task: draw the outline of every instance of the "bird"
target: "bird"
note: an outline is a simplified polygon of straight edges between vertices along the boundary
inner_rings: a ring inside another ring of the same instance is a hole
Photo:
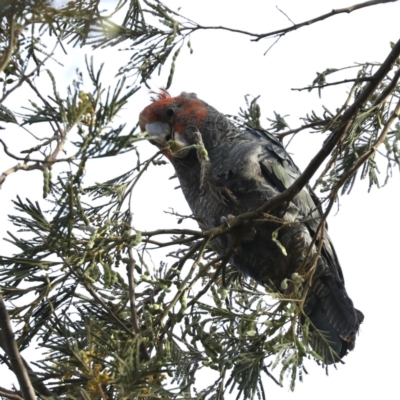
[[[193,93],[184,92],[173,98],[165,89],[153,93],[150,104],[140,113],[139,124],[142,132],[146,132],[151,143],[158,147],[172,164],[187,202],[202,230],[209,230],[226,223],[232,218],[256,210],[268,201],[283,192],[300,176],[301,172],[276,136],[264,129],[239,126]],[[291,201],[279,205],[272,210],[269,221],[252,221],[213,240],[213,246],[219,255],[226,255],[231,250],[230,263],[245,275],[262,285],[284,291],[286,282],[300,278],[313,267],[311,282],[306,293],[302,323],[308,319],[313,330],[321,334],[315,335],[311,345],[326,365],[340,362],[349,351],[354,349],[356,336],[364,319],[363,313],[355,308],[345,288],[344,278],[338,258],[328,234],[321,239],[318,229],[323,213],[320,200],[307,184]]]

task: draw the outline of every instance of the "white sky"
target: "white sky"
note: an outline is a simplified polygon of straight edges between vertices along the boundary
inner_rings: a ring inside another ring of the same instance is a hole
[[[400,3],[389,3],[337,16],[286,35],[263,57],[264,52],[272,43],[272,39],[252,43],[247,36],[219,31],[196,32],[191,39],[194,54],[190,56],[185,47],[178,60],[174,80],[169,93],[176,95],[183,91],[196,92],[198,96],[224,113],[235,114],[244,103],[244,94],[259,95],[263,119],[273,116],[273,111],[290,116],[287,120],[292,128],[300,126],[299,118],[314,109],[319,112],[322,103],[333,111],[344,103],[349,87],[341,86],[325,89],[320,102],[317,93],[290,91],[294,87],[304,87],[311,83],[317,71],[348,66],[354,62],[383,61],[390,50],[389,41],[398,41],[399,29]],[[399,173],[395,172],[394,176],[387,186],[379,190],[375,188],[368,195],[366,182],[358,183],[350,196],[342,197],[340,211],[329,218],[329,231],[342,265],[348,291],[355,304],[366,315],[355,350],[345,358],[346,365],[340,365],[337,371],[331,368],[329,376],[312,362],[306,365],[310,373],[302,384],[298,382],[295,393],[289,392],[288,385],[281,390],[265,377],[266,398],[277,396],[281,399],[316,399],[323,396],[324,400],[356,398],[399,398],[398,379],[398,361],[400,357],[398,338],[399,323],[397,319],[399,268]],[[276,4],[296,23],[324,14],[332,9],[353,5],[351,1],[317,1],[307,0],[265,1],[209,0],[197,1],[171,0],[165,2],[172,7],[182,6],[180,13],[204,25],[222,25],[262,33],[289,26],[290,22],[275,8]],[[175,227],[176,219],[162,213],[171,207],[183,214],[190,212],[180,192],[173,189],[178,183],[167,179],[173,174],[170,166],[156,167],[140,182],[134,202],[136,228]],[[84,53],[94,55],[95,64],[106,61],[104,83],[113,85],[114,75],[130,54],[118,53],[114,50],[91,52],[88,47],[60,57],[65,67],[51,66],[62,91],[74,77],[76,66],[84,71]],[[7,178],[0,195],[0,237],[5,237],[8,229],[6,214],[12,212],[11,200],[18,194],[23,198],[40,199],[42,194],[42,174],[34,171],[14,174]],[[321,138],[300,133],[289,148],[298,166],[303,169],[321,145]],[[131,155],[125,155],[109,162],[101,161],[86,175],[87,182],[106,180],[130,168]],[[127,121],[128,130],[136,123],[138,114],[149,102],[148,89],[143,88],[125,108],[121,120]],[[9,143],[10,150],[15,151],[29,140],[23,131],[10,129],[0,131],[1,137]],[[155,76],[151,81],[152,90],[164,86],[169,71],[167,67],[160,77]],[[19,93],[4,104],[14,110],[24,101]],[[0,153],[0,173],[16,163]],[[139,148],[145,154],[152,154],[155,150],[149,143],[142,143]],[[4,242],[0,242],[0,254],[11,254],[13,248]],[[1,386],[8,386],[10,380],[3,365]],[[355,77],[350,69],[345,75],[332,76],[332,80]],[[385,170],[382,166],[382,183]]]

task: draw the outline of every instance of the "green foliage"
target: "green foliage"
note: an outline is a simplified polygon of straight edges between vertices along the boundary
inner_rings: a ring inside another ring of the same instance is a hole
[[[342,140],[340,145],[335,148],[323,172],[317,180],[316,187],[320,186],[322,192],[331,192],[336,184],[356,163],[359,159],[373,148],[384,130],[385,126],[395,111],[400,92],[399,87],[391,87],[396,79],[396,71],[385,76],[375,93],[369,99],[365,107],[361,109],[349,128],[347,134]],[[397,146],[399,123],[395,122],[394,127],[390,126],[384,141],[385,146],[380,147],[379,151],[372,154],[363,165],[360,172],[360,179],[368,178],[368,191],[374,186],[380,187],[381,183],[379,179],[378,158],[386,159],[387,164],[386,175],[384,179],[384,185],[388,181],[395,167],[399,168],[399,155]],[[360,66],[352,89],[344,106],[333,113],[325,108],[324,117],[317,117],[315,113],[305,118],[304,122],[308,124],[328,119],[328,123],[324,126],[324,131],[334,131],[338,122],[352,100],[356,100],[360,93],[364,89],[379,66],[367,63]],[[346,180],[341,189],[342,194],[350,192],[356,181],[358,170]]]
[[[320,363],[321,357],[310,346],[311,339],[325,340],[312,330],[302,308],[305,292],[303,282],[310,278],[310,270],[302,276],[287,277],[279,289],[259,287],[245,280],[228,262],[231,253],[221,256],[213,252],[212,237],[199,230],[175,229],[138,232],[132,225],[131,198],[144,195],[137,188],[137,183],[146,176],[146,170],[165,164],[158,153],[143,161],[136,144],[144,138],[135,125],[117,124],[119,113],[132,100],[142,84],[167,63],[171,62],[167,88],[172,82],[178,57],[186,43],[191,53],[190,35],[201,27],[157,1],[119,1],[112,11],[103,11],[98,1],[70,1],[56,9],[50,1],[2,1],[0,40],[1,101],[0,120],[2,125],[12,124],[26,130],[38,126],[46,133],[22,151],[22,156],[12,154],[1,138],[5,154],[18,163],[0,177],[0,186],[13,172],[39,170],[43,175],[43,201],[16,198],[10,220],[13,225],[7,240],[17,247],[16,255],[0,255],[0,288],[16,328],[15,333],[20,351],[39,343],[43,358],[35,364],[35,375],[48,387],[54,399],[223,399],[225,394],[239,398],[266,398],[264,384],[274,381],[280,385],[287,379],[292,390],[305,372],[306,360],[313,359]],[[342,182],[361,157],[374,148],[384,129],[389,128],[383,145],[361,165],[361,178],[368,177],[370,186],[379,184],[376,157],[387,158],[386,181],[399,161],[400,123],[388,124],[400,94],[395,71],[383,77],[379,88],[357,114],[332,155],[317,183],[332,202],[338,190],[348,193],[356,180],[357,170]],[[93,59],[86,59],[87,81],[80,70],[65,92],[59,85],[49,65],[58,50],[70,51],[71,46],[91,45],[94,50],[128,43],[131,58],[119,67],[119,80],[105,86],[101,66],[96,66]],[[313,110],[304,118],[299,128],[291,129],[284,116],[275,111],[266,128],[282,139],[308,129],[322,134],[333,133],[340,127],[341,118],[368,83],[378,65],[359,65],[352,90],[344,106],[332,113],[326,107],[320,116]],[[129,151],[131,159],[124,172],[103,182],[87,184],[84,175],[95,166],[95,159],[118,159]],[[233,120],[242,126],[262,128],[261,109],[256,99],[245,96],[246,105]],[[21,88],[30,89],[30,104],[22,113],[7,106],[7,97]],[[337,69],[328,69],[320,73],[309,88],[321,90]],[[205,388],[196,387],[195,376],[201,371],[213,371],[215,380]],[[166,247],[173,261],[170,265],[164,260],[153,263],[154,251]],[[39,78],[51,85],[49,94],[40,87]],[[115,23],[116,14],[123,12],[125,16],[120,24]],[[49,398],[39,392],[39,398]]]

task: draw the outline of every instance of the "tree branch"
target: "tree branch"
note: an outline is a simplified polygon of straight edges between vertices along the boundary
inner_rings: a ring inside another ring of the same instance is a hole
[[[380,103],[386,99],[392,92],[395,89],[400,77],[400,66],[394,75],[394,76],[392,80],[375,100],[373,104],[376,105]]]
[[[311,122],[313,123],[306,124],[298,128],[289,130],[281,133],[274,133],[274,137],[275,136],[279,139],[281,139],[289,135],[298,133],[299,132],[306,129],[320,126],[324,126],[328,124],[330,120],[320,120],[322,121]]]
[[[17,41],[17,39],[15,36],[15,22],[13,18],[14,17],[10,17],[9,26],[10,32],[10,36],[8,45],[6,50],[0,60],[0,72],[3,72],[7,67],[11,58],[13,51]]]
[[[264,38],[272,36],[283,36],[287,33],[294,31],[305,26],[308,26],[313,24],[324,20],[333,16],[338,15],[344,13],[350,13],[356,10],[379,4],[395,2],[399,0],[373,0],[353,5],[346,8],[338,9],[334,9],[330,12],[320,16],[304,22],[291,26],[287,28],[278,30],[263,34],[252,34],[253,36],[257,36],[257,38],[251,41],[258,41]]]
[[[20,170],[30,171],[31,170],[42,170],[43,172],[44,167],[38,163],[31,165],[29,165],[25,163],[20,163],[3,172],[0,176],[0,189],[1,189],[4,182],[8,176]]]
[[[0,396],[3,397],[7,398],[11,400],[24,400],[23,398],[14,391],[13,391],[0,387]]]
[[[334,9],[330,12],[322,15],[318,17],[308,20],[298,24],[293,25],[287,28],[280,29],[266,33],[262,34],[258,34],[250,32],[237,29],[220,26],[203,26],[191,21],[189,21],[197,26],[193,27],[184,27],[180,29],[181,31],[188,30],[192,31],[199,30],[222,30],[245,35],[253,37],[252,41],[256,42],[264,38],[271,37],[279,36],[283,36],[287,33],[294,31],[303,27],[311,25],[318,22],[322,21],[331,17],[337,15],[344,13],[350,13],[356,10],[368,7],[386,3],[395,2],[399,0],[372,0],[363,3],[355,4],[355,5],[340,9]],[[180,16],[178,13],[173,13],[175,14]]]
[[[31,368],[27,361],[22,357],[21,358],[23,363],[30,377],[33,386],[36,392],[43,396],[51,397],[53,395],[50,391],[37,375],[35,371]],[[2,362],[6,364],[11,371],[13,371],[12,365],[10,363],[7,357],[8,356],[4,356],[0,355],[0,360],[1,358]],[[5,347],[3,341],[0,336],[0,346],[5,352]]]
[[[369,77],[365,77],[363,78],[345,79],[341,81],[332,82],[330,83],[326,83],[322,85],[317,85],[300,88],[293,88],[290,90],[295,91],[301,91],[306,90],[310,91],[314,89],[319,89],[324,88],[328,86],[338,85],[340,84],[352,82],[362,82],[366,81],[368,82],[372,80],[374,78]]]
[[[10,319],[4,303],[2,295],[0,293],[0,328],[6,354],[10,360],[14,372],[17,378],[25,400],[36,400],[35,392],[24,364],[19,352],[18,348],[11,325]]]

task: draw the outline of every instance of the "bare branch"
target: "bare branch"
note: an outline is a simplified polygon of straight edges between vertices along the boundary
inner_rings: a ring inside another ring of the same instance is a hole
[[[394,2],[398,0],[373,0],[353,5],[346,8],[338,9],[334,9],[330,12],[320,16],[312,19],[292,26],[287,28],[278,30],[263,34],[256,35],[255,33],[251,35],[256,36],[258,37],[252,41],[258,41],[264,38],[272,36],[282,36],[288,33],[296,30],[305,26],[308,26],[313,24],[324,20],[333,16],[338,15],[344,13],[350,13],[356,10],[379,4]]]
[[[258,34],[250,32],[237,29],[220,26],[205,26],[199,25],[191,21],[191,23],[197,25],[194,27],[187,27],[181,28],[181,31],[190,30],[188,31],[203,30],[222,30],[245,35],[253,37],[251,40],[256,42],[262,39],[269,37],[283,36],[287,33],[294,31],[303,27],[311,25],[337,15],[344,13],[350,13],[356,10],[368,7],[386,3],[395,2],[399,0],[372,0],[366,2],[357,4],[344,8],[338,9],[334,9],[330,12],[322,15],[318,17],[308,20],[298,24],[293,25],[287,28],[280,29],[266,33],[262,34]]]
[[[37,163],[32,165],[29,165],[25,163],[20,163],[3,172],[0,177],[0,190],[2,187],[2,185],[8,176],[20,170],[28,171],[35,170],[43,170],[44,168],[43,166]]]
[[[277,6],[275,7],[279,10],[277,11],[280,11],[294,26],[295,24],[289,16],[282,10]]]
[[[12,158],[19,161],[26,161],[27,157],[19,157],[10,152],[6,143],[1,139],[0,138],[0,143],[2,144],[4,152],[11,158]],[[35,161],[35,160],[28,160],[31,161]],[[37,160],[36,161],[40,161],[41,160]]]
[[[21,358],[11,325],[10,319],[4,303],[2,295],[0,293],[0,320],[1,336],[2,336],[6,354],[10,360],[14,372],[17,378],[25,400],[35,400],[36,398],[34,389],[31,382],[27,371]]]
[[[11,400],[24,400],[24,398],[20,396],[20,395],[13,391],[0,387],[0,396],[3,397],[7,398]]]
[[[32,382],[32,384],[36,392],[43,396],[51,397],[53,395],[52,394],[42,381],[39,378],[35,372],[30,366],[26,360],[22,357],[21,358],[23,363],[26,369],[27,370]],[[0,358],[2,362],[6,364],[11,371],[13,371],[13,369],[7,356],[0,355]],[[0,336],[0,347],[5,351],[5,347],[3,341]]]
[[[281,133],[274,133],[275,136],[279,139],[281,139],[289,135],[298,133],[299,132],[306,129],[320,126],[324,126],[328,124],[329,120],[325,120],[327,121],[317,121],[312,123],[306,124],[298,128],[289,130]]]
[[[393,91],[395,89],[398,82],[400,78],[400,68],[398,68],[392,80],[375,100],[373,104],[376,105],[380,103],[386,99]]]
[[[297,91],[301,91],[306,90],[310,91],[314,89],[319,89],[324,88],[330,86],[337,85],[345,83],[354,82],[369,82],[374,78],[366,77],[364,78],[344,79],[345,80],[334,82],[328,83],[321,85],[310,86],[301,88],[293,88],[290,90]]]

